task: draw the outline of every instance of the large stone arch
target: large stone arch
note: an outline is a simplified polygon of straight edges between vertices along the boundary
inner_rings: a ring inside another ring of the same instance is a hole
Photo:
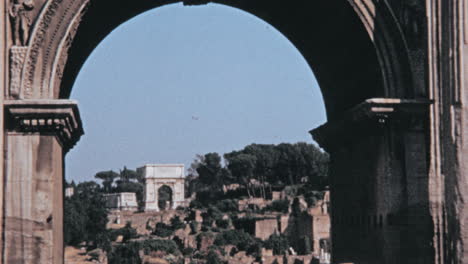
[[[241,9],[265,20],[285,35],[298,49],[312,68],[321,87],[329,122],[312,132],[313,136],[331,155],[332,229],[334,261],[362,263],[463,263],[465,247],[465,201],[464,158],[464,78],[466,35],[466,7],[460,1],[426,0],[377,1],[371,0],[284,1],[274,0],[185,0],[184,5],[197,5],[213,2]],[[76,103],[68,100],[73,82],[83,63],[95,47],[106,35],[123,22],[147,10],[180,1],[172,0],[98,0],[35,0],[32,7],[20,0],[18,7],[25,9],[24,18],[8,12],[17,1],[1,1],[0,17],[6,27],[0,28],[2,61],[0,68],[3,72],[1,86],[5,90],[1,96],[4,112],[2,151],[3,161],[1,199],[2,263],[62,263],[62,203],[63,157],[83,133]],[[31,21],[30,25],[19,23],[21,19]],[[20,33],[27,33],[21,38],[13,38]]]
[[[391,19],[382,19],[379,13],[389,13],[389,8],[382,4],[375,6],[371,0],[350,4],[339,1],[326,1],[315,3],[303,1],[292,4],[285,4],[280,1],[268,1],[262,0],[246,1],[219,0],[214,2],[236,7],[259,17],[278,29],[299,49],[313,69],[322,88],[328,114],[330,118],[368,98],[379,97],[389,97],[410,98],[415,94],[411,89],[411,77],[408,57],[405,53],[404,42],[395,21]],[[150,1],[142,0],[130,2],[100,1],[83,0],[79,1],[56,0],[47,2],[31,35],[23,69],[19,98],[67,98],[74,80],[83,62],[98,43],[111,31],[120,24],[134,16],[149,9],[180,1]],[[200,1],[187,1],[186,4],[196,4]]]

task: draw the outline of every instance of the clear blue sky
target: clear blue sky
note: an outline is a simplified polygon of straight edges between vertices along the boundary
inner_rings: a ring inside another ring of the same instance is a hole
[[[120,26],[100,43],[86,62],[74,85],[71,98],[78,100],[86,134],[68,154],[66,160],[66,179],[78,181],[91,180],[96,172],[111,169],[117,170],[125,165],[130,168],[135,168],[147,163],[184,163],[187,167],[196,155],[211,152],[226,153],[252,143],[313,142],[308,130],[318,126],[326,121],[322,97],[310,67],[296,48],[277,30],[265,22],[252,15],[230,7],[214,4],[196,7],[184,7],[180,3],[155,9],[140,15]]]

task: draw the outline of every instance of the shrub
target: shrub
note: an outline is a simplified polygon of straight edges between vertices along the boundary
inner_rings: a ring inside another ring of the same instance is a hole
[[[216,240],[215,238],[214,244],[219,246],[228,245],[233,245],[237,247],[240,251],[247,250],[254,240],[252,236],[249,234],[241,230],[227,230],[217,235]]]
[[[194,208],[198,209],[203,208],[203,204],[199,201],[198,200],[194,200],[190,202],[189,206],[190,208]]]
[[[211,232],[203,232],[199,234],[198,234],[197,238],[197,242],[200,242],[201,241],[203,237],[210,237],[210,238],[214,237],[214,234]]]
[[[206,257],[206,264],[223,264],[223,262],[220,258],[218,254],[213,250],[210,250]]]
[[[111,238],[110,232],[102,232],[98,234],[97,234],[95,242],[96,243],[96,247],[101,249],[107,252],[111,252],[112,249],[111,244],[112,243]]]
[[[232,199],[226,199],[224,200],[218,201],[215,205],[216,208],[223,212],[237,212],[238,210],[237,201]]]
[[[275,233],[275,234],[272,235],[265,241],[264,246],[268,249],[272,249],[274,254],[276,255],[280,255],[287,251],[289,247],[289,242],[286,236],[282,235],[284,234],[279,235]]]
[[[272,202],[272,204],[266,207],[265,208],[266,211],[274,211],[284,213],[288,213],[289,209],[289,200],[285,199],[283,200],[276,200]]]
[[[176,230],[185,228],[186,224],[180,220],[179,216],[174,216],[171,220],[171,228],[174,232]]]
[[[155,230],[152,232],[154,236],[155,235],[161,237],[167,237],[171,236],[174,232],[172,228],[169,226],[163,223],[157,223],[156,226]]]
[[[126,242],[131,239],[139,237],[138,236],[136,229],[132,228],[130,222],[127,222],[125,226],[122,228],[115,230],[110,231],[110,237],[112,241],[115,241],[118,236],[123,236],[123,241],[121,242]]]
[[[167,253],[176,255],[179,254],[178,248],[177,244],[174,241],[170,240],[156,239],[152,239],[150,240],[146,240],[142,242],[142,248],[145,252],[145,254],[148,254],[152,251],[162,251]]]
[[[83,242],[87,242],[87,244],[96,247],[98,243],[97,239],[101,240],[103,235],[107,232],[106,228],[108,211],[105,206],[105,200],[100,191],[100,186],[95,182],[91,181],[78,184],[75,189],[75,194],[71,197],[64,199],[64,209],[66,213],[64,216],[64,241],[66,245],[72,245],[76,246]]]
[[[195,249],[190,247],[185,248],[183,250],[183,254],[184,256],[188,256],[192,255],[195,251]]]
[[[220,228],[224,228],[224,229],[228,228],[230,223],[229,224],[229,220],[225,219],[219,219],[217,220],[216,221],[216,226]]]
[[[198,227],[199,223],[194,221],[192,221],[191,223],[190,221],[191,234],[195,234],[198,230]]]
[[[113,249],[108,256],[109,263],[118,264],[128,264],[141,263],[141,260],[139,255],[140,245],[138,242],[130,242],[132,243],[122,244],[117,246],[113,248]]]
[[[255,219],[247,216],[247,217],[238,218],[233,220],[233,224],[236,229],[244,230],[246,232],[253,234],[255,230]]]

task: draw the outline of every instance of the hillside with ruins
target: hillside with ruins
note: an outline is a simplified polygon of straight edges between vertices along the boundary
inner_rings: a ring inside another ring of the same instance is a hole
[[[125,168],[118,172],[110,171],[98,172],[95,176],[99,182],[67,183],[65,205],[65,224],[66,264],[98,263],[219,264],[248,264],[252,263],[265,264],[323,264],[330,263],[330,218],[329,214],[330,198],[328,187],[328,155],[312,145],[303,143],[294,144],[264,145],[252,144],[239,151],[225,153],[222,158],[217,152],[198,156],[186,171],[183,164],[146,164],[134,170]]]

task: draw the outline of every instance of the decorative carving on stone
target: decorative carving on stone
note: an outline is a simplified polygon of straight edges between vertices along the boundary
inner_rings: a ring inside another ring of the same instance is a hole
[[[11,19],[12,36],[13,44],[19,46],[26,46],[29,38],[31,23],[32,25],[31,19],[28,14],[34,7],[34,0],[13,0],[10,7],[9,11],[10,21]]]
[[[49,98],[54,98],[58,97],[60,87],[67,61],[68,60],[69,50],[73,42],[75,36],[77,32],[83,16],[87,10],[89,2],[86,2],[81,8],[80,10],[73,19],[64,36],[60,43],[54,62],[52,71],[51,73],[49,89]]]
[[[10,86],[9,93],[10,97],[14,98],[18,98],[20,93],[21,75],[27,51],[27,47],[19,46],[12,46],[10,50]]]
[[[84,133],[76,101],[68,100],[10,100],[5,102],[6,122],[8,131],[12,132],[27,133],[42,133],[47,134],[51,133],[55,134],[64,148],[65,153],[72,148]]]
[[[30,48],[26,57],[22,80],[21,93],[22,98],[30,99],[31,98],[50,98],[49,93],[49,87],[52,67],[58,52],[60,44],[67,31],[71,21],[89,2],[89,0],[48,0],[41,10],[30,37],[29,44]]]
[[[31,98],[33,94],[33,88],[35,68],[37,63],[39,59],[39,55],[43,44],[46,39],[46,34],[48,31],[51,22],[56,14],[59,7],[63,0],[51,0],[46,6],[40,15],[37,28],[33,34],[30,46],[31,46],[26,63],[26,67],[23,85],[23,94],[24,98]]]

